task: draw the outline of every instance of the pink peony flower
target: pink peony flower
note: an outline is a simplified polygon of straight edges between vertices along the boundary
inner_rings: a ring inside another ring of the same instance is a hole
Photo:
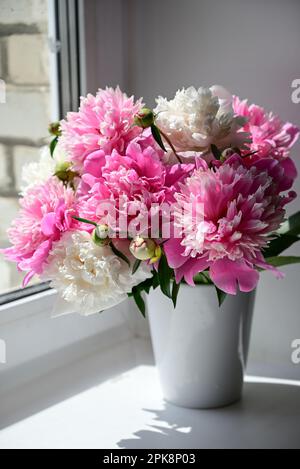
[[[128,143],[135,137],[141,133],[142,129],[133,125],[134,115],[139,111],[142,106],[141,99],[135,102],[133,97],[129,98],[117,87],[116,89],[108,88],[104,90],[100,89],[95,97],[90,94],[85,98],[81,98],[81,104],[78,112],[69,112],[66,119],[61,122],[62,134],[60,141],[74,167],[76,171],[82,172],[84,162],[86,158],[90,153],[100,149],[109,154],[114,149],[120,152],[124,152]]]
[[[19,270],[28,272],[24,279],[23,286],[26,286],[32,277],[36,274],[41,274],[43,270],[43,266],[47,259],[53,242],[59,240],[62,233],[68,230],[72,227],[73,221],[72,216],[75,212],[73,207],[74,201],[74,195],[73,190],[65,188],[63,184],[57,179],[53,177],[41,185],[33,187],[27,192],[25,197],[20,201],[21,209],[19,216],[14,221],[8,232],[9,239],[13,246],[4,250],[5,257],[12,261],[17,262]]]
[[[82,178],[82,184],[79,190],[81,195],[79,206],[80,216],[98,222],[98,208],[102,202],[111,201],[115,204],[117,211],[139,213],[143,218],[142,211],[146,217],[152,204],[170,204],[175,202],[174,195],[179,189],[179,185],[195,168],[194,164],[166,165],[163,161],[163,152],[157,147],[152,139],[148,140],[142,136],[141,140],[137,139],[129,144],[124,155],[120,154],[117,150],[113,150],[111,154],[106,156],[102,150],[89,154],[84,163],[84,174]]]
[[[233,107],[236,114],[247,118],[247,122],[241,130],[245,132],[249,132],[252,138],[252,142],[249,147],[251,152],[257,152],[255,157],[273,157],[279,159],[281,159],[289,156],[290,150],[297,140],[300,133],[300,129],[296,126],[288,122],[287,123],[283,123],[278,116],[271,113],[267,113],[263,108],[254,104],[249,105],[247,100],[241,101],[236,95],[233,100]],[[249,152],[248,150],[243,153]]]
[[[255,267],[268,268],[261,253],[271,238],[271,233],[278,229],[284,218],[284,205],[295,197],[295,192],[289,192],[287,196],[279,194],[291,187],[291,181],[285,174],[284,168],[279,161],[267,158],[246,165],[243,159],[237,155],[233,155],[221,166],[210,169],[205,161],[200,161],[193,175],[181,187],[181,191],[176,194],[177,206],[175,212],[175,224],[183,226],[182,238],[173,238],[165,243],[165,251],[170,266],[175,269],[177,283],[184,278],[189,284],[194,285],[193,278],[197,273],[209,268],[211,278],[218,287],[229,294],[236,294],[238,284],[241,291],[250,291],[256,287],[259,275]],[[201,224],[195,215],[200,205],[203,217]],[[182,218],[184,208],[185,225]]]

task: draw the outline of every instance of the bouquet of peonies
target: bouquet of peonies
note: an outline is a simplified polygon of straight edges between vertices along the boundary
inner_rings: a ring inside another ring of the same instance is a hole
[[[117,88],[100,89],[96,96],[89,95],[81,100],[79,111],[70,113],[59,123],[51,124],[50,131],[54,138],[37,163],[32,163],[24,168],[20,214],[8,231],[11,247],[4,250],[6,258],[17,263],[18,269],[25,272],[24,287],[35,274],[47,281],[58,291],[60,311],[90,314],[110,308],[132,295],[143,315],[146,311],[142,293],[158,287],[176,304],[180,284],[214,284],[221,304],[227,294],[235,295],[237,291],[248,292],[256,288],[260,270],[270,270],[280,278],[279,266],[300,261],[299,257],[279,255],[300,238],[300,212],[285,220],[285,206],[297,196],[291,189],[297,173],[289,152],[299,136],[300,129],[257,106],[230,95],[223,87],[191,88],[179,90],[171,101],[159,96],[155,110],[145,108],[141,99],[135,102],[133,97],[129,98]]]

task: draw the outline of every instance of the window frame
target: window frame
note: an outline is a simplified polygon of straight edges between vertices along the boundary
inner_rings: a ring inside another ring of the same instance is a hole
[[[73,111],[77,110],[80,96],[82,92],[81,83],[84,83],[83,62],[82,64],[81,55],[85,49],[84,44],[84,9],[83,0],[48,0],[48,33],[49,55],[51,120],[54,121],[62,119],[68,111]],[[50,289],[49,282],[44,282],[23,288],[14,288],[7,292],[0,294],[0,306],[4,306],[28,297],[32,297],[32,301],[36,300],[34,296]]]
[[[4,365],[0,363],[0,384],[0,397],[4,387],[4,391],[22,381],[30,381],[37,373],[46,374],[54,366],[52,357],[56,355],[59,348],[59,354],[66,364],[86,353],[89,348],[97,347],[99,342],[106,347],[140,336],[149,337],[148,323],[140,315],[133,301],[129,299],[100,315],[83,318],[77,314],[68,320],[67,316],[53,319],[53,315],[59,316],[60,312],[55,305],[58,298],[56,291],[50,288],[49,283],[41,283],[36,285],[13,291],[0,295],[0,338],[7,343],[8,362]],[[95,1],[87,2],[83,0],[48,0],[49,10],[49,36],[51,83],[56,85],[51,87],[52,120],[61,119],[66,111],[78,109],[79,94],[86,94],[86,66],[92,65],[90,47],[86,55],[88,42],[93,43],[92,37],[86,39],[85,24],[95,12]],[[76,68],[76,81],[74,76],[71,93],[65,83],[75,66],[76,54],[70,44],[73,39],[77,41],[79,61]],[[60,37],[58,29],[69,23],[77,24],[76,29],[77,38],[72,34]],[[58,4],[61,12],[71,12],[72,18],[60,18],[60,27],[57,18]],[[69,51],[68,66],[63,68],[64,51]],[[57,330],[58,339],[53,331]],[[62,43],[66,40],[67,44]]]
[[[106,17],[120,17],[122,24],[127,18],[128,1],[109,2],[105,0],[48,0],[48,39],[49,45],[51,121],[61,120],[70,111],[77,111],[81,95],[86,95],[88,90],[93,92],[100,86],[104,86],[109,83],[123,87],[127,84],[127,54],[124,45],[127,39],[123,29],[117,32],[108,30]],[[50,289],[49,284],[41,284],[13,290],[6,293],[0,294],[0,305],[10,304],[23,298],[31,298],[34,302],[35,296]],[[103,40],[103,36],[98,37],[99,28],[109,35],[108,40],[113,54],[107,55],[107,45]],[[106,72],[106,64],[109,59],[110,66]],[[105,6],[106,15],[100,14]],[[114,57],[114,66],[112,66],[111,57]],[[95,63],[99,64],[97,69]],[[97,76],[101,73],[101,77]]]
[[[83,23],[83,6],[81,0],[55,0],[53,5],[55,21],[56,43],[60,45],[57,49],[57,76],[59,95],[59,118],[63,118],[68,112],[77,110],[79,105],[80,96],[82,93],[82,81],[83,77],[82,70],[82,53],[84,49],[82,46],[82,42],[84,34]]]

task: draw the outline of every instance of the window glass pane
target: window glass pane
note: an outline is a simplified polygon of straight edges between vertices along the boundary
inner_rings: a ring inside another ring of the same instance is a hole
[[[47,143],[48,139],[47,130],[48,124],[51,119],[51,105],[48,27],[48,0],[1,0],[0,5],[0,76],[1,80],[0,111],[0,249],[9,245],[6,231],[12,220],[16,215],[18,210],[18,198],[22,185],[21,176],[23,167],[26,163],[37,161],[40,156],[41,147]],[[16,265],[5,261],[0,253],[0,294],[20,287],[24,274],[17,272]]]

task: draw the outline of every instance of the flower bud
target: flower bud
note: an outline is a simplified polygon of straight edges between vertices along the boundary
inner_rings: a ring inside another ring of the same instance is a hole
[[[71,163],[66,161],[62,161],[56,164],[55,171],[54,175],[60,180],[65,183],[67,183],[72,182],[75,177],[77,176],[77,172],[72,171],[71,167]]]
[[[93,242],[97,245],[102,247],[103,246],[108,245],[110,241],[109,236],[109,229],[107,225],[99,225],[93,230],[92,237]]]
[[[158,245],[151,239],[147,238],[148,239],[144,239],[143,237],[138,236],[131,242],[130,247],[130,251],[135,258],[142,261],[151,260],[156,257],[157,248],[159,248],[160,249]]]
[[[61,172],[65,172],[71,169],[71,163],[67,161],[62,161],[58,163],[57,164],[55,168],[55,172],[57,173]]]
[[[151,259],[150,262],[150,264],[153,264],[159,261],[161,257],[162,253],[162,250],[160,246],[158,245],[157,244],[154,255]]]
[[[232,148],[228,148],[224,150],[221,155],[220,161],[223,163],[225,161],[231,156],[237,152]]]
[[[107,239],[109,236],[109,228],[107,224],[101,224],[103,225],[98,225],[96,229],[97,235],[100,239]]]
[[[152,126],[154,123],[155,116],[152,110],[148,108],[143,108],[135,115],[134,120],[135,125],[136,125],[143,128],[144,129]]]
[[[49,133],[54,136],[59,137],[61,135],[60,122],[53,122],[52,124],[51,122],[48,128]]]

